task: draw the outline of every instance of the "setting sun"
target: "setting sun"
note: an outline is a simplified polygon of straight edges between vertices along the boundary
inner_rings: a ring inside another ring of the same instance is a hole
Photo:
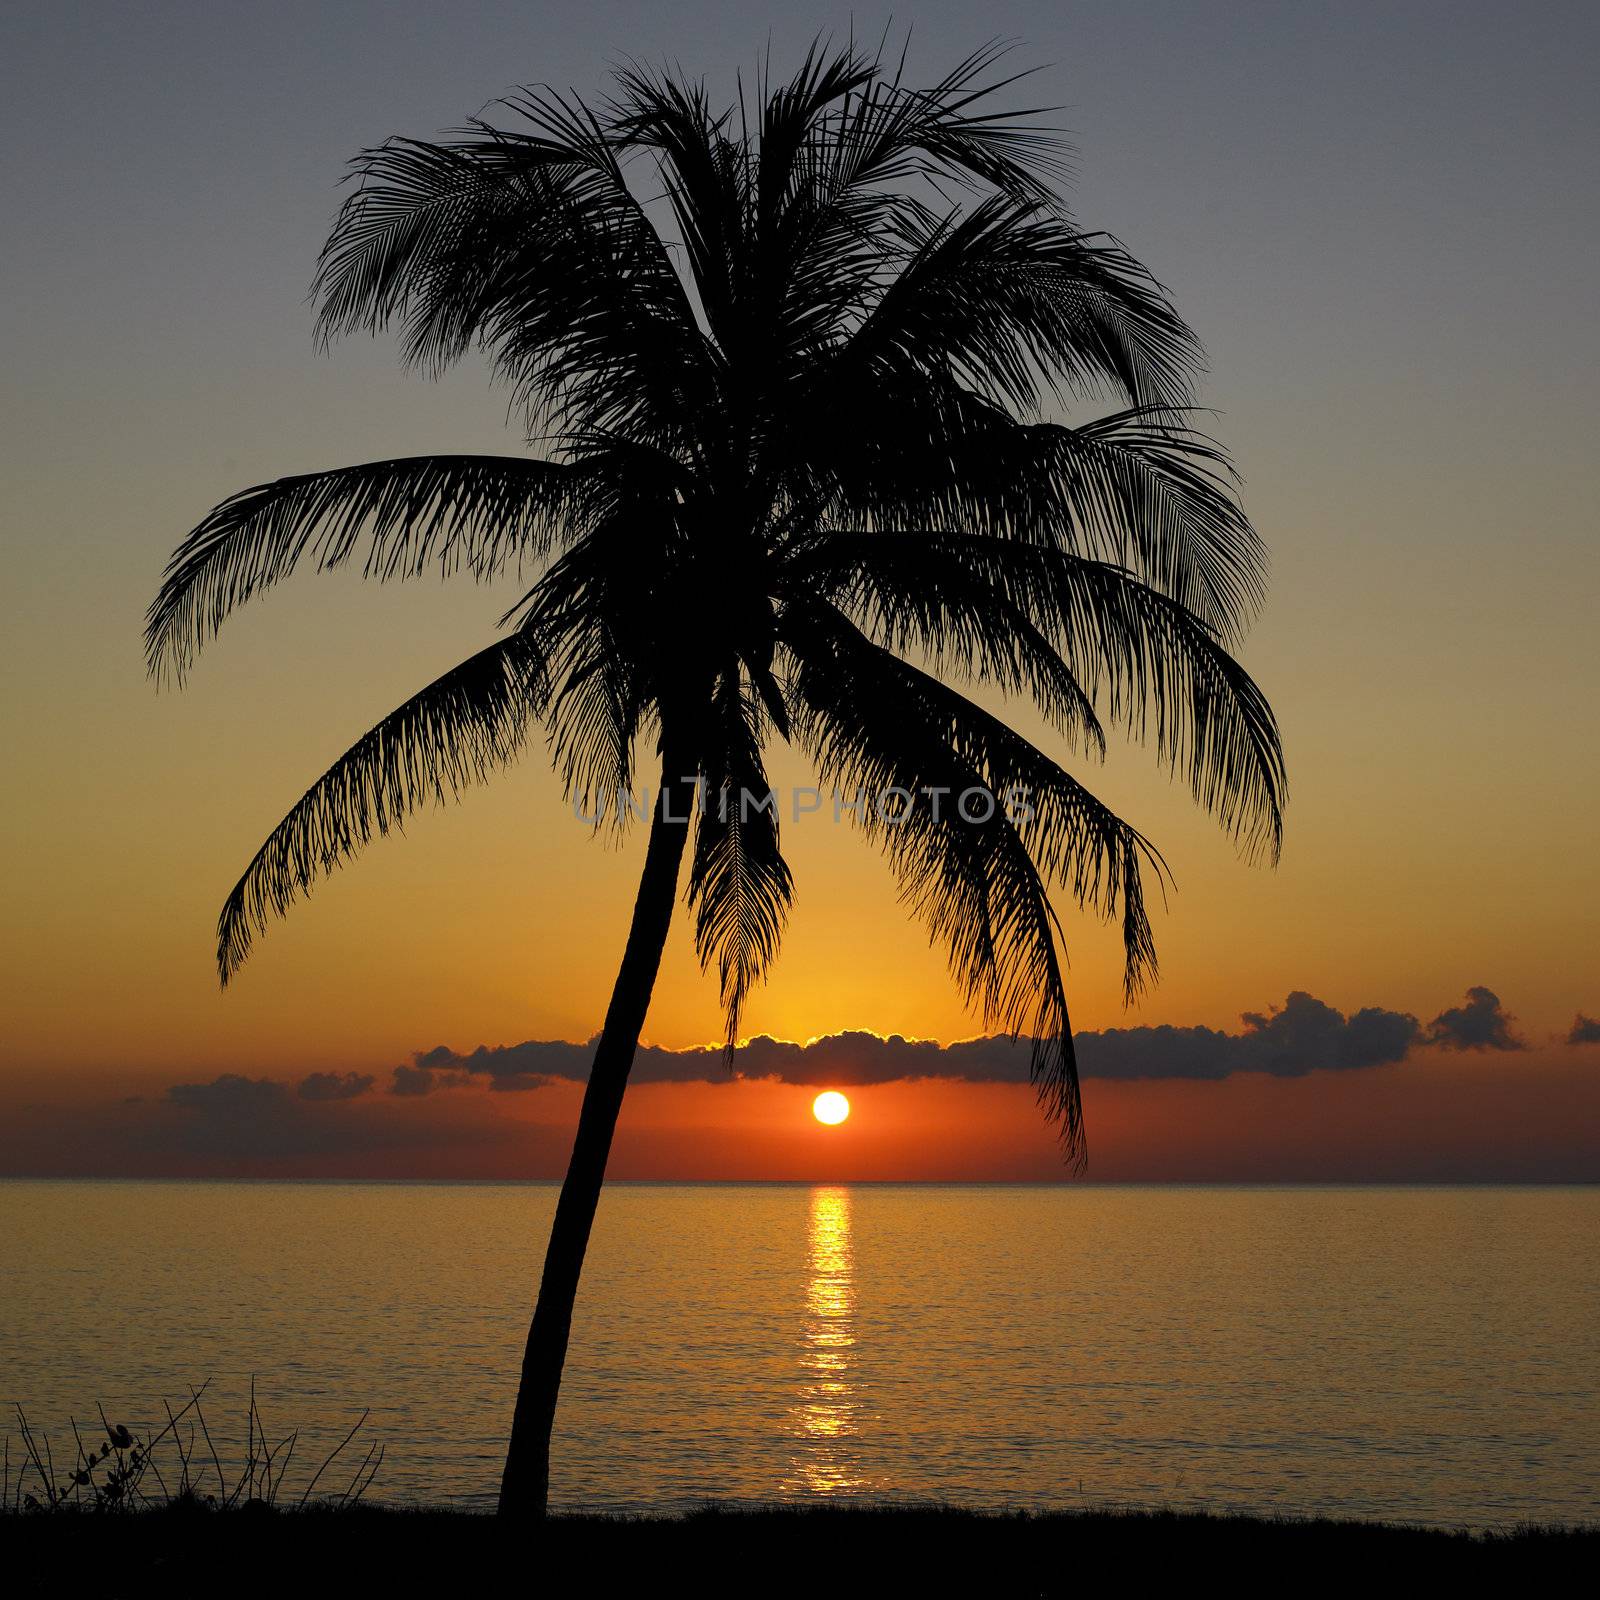
[[[827,1125],[836,1125],[845,1121],[850,1113],[850,1104],[846,1096],[836,1091],[825,1091],[816,1097],[812,1105],[813,1114],[818,1121]]]

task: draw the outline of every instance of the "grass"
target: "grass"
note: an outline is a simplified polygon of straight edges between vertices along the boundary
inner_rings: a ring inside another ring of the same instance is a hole
[[[69,1420],[73,1446],[58,1450],[51,1436],[34,1428],[21,1404],[15,1406],[17,1437],[6,1434],[0,1466],[0,1511],[13,1515],[122,1514],[163,1510],[214,1510],[347,1509],[359,1504],[381,1467],[385,1447],[375,1440],[355,1456],[355,1468],[341,1493],[330,1473],[363,1428],[371,1412],[365,1412],[299,1486],[290,1478],[301,1436],[298,1430],[273,1438],[262,1418],[253,1377],[249,1389],[243,1459],[231,1472],[224,1467],[201,1404],[210,1379],[177,1408],[163,1400],[166,1422],[157,1429],[141,1429],[111,1422],[98,1404],[99,1430],[91,1429],[87,1444],[75,1418]]]

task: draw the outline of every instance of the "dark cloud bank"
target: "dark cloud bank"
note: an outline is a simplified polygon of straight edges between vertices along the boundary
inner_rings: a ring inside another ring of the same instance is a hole
[[[285,1152],[313,1154],[326,1150],[377,1149],[432,1142],[427,1127],[409,1128],[392,1118],[376,1119],[343,1103],[362,1102],[373,1110],[383,1109],[372,1095],[375,1078],[367,1074],[311,1073],[296,1084],[226,1072],[207,1082],[173,1084],[153,1110],[179,1113],[179,1121],[155,1125],[151,1132],[159,1144],[165,1134],[173,1147],[203,1153],[225,1153],[243,1156]]]
[[[1462,1005],[1445,1010],[1425,1025],[1412,1014],[1367,1007],[1348,1016],[1305,992],[1292,992],[1281,1009],[1243,1015],[1238,1033],[1199,1027],[1137,1027],[1076,1034],[1080,1072],[1090,1080],[1219,1080],[1244,1071],[1296,1078],[1311,1072],[1360,1069],[1398,1062],[1415,1048],[1512,1051],[1524,1048],[1496,994],[1481,986],[1470,989]],[[737,1049],[734,1075],[811,1086],[855,1086],[932,1077],[974,1082],[1024,1083],[1028,1078],[1028,1043],[995,1036],[948,1044],[848,1031],[800,1044],[759,1036]],[[532,1041],[462,1054],[440,1045],[395,1069],[388,1093],[411,1097],[478,1080],[504,1092],[586,1079],[593,1043]],[[674,1051],[648,1045],[639,1050],[632,1076],[635,1083],[723,1082],[729,1076],[720,1047]]]
[[[10,1155],[0,1139],[0,1157],[19,1170],[229,1172],[345,1172],[353,1162],[375,1171],[404,1169],[428,1176],[503,1168],[509,1173],[559,1169],[570,1133],[565,1124],[485,1117],[480,1096],[438,1092],[471,1085],[509,1093],[586,1079],[592,1043],[534,1041],[462,1054],[442,1046],[418,1053],[385,1079],[369,1073],[317,1071],[291,1081],[224,1073],[206,1082],[175,1083],[158,1100],[76,1114],[67,1133],[43,1110],[26,1128],[13,1128]],[[1522,1051],[1525,1047],[1493,991],[1478,986],[1426,1023],[1408,1013],[1369,1006],[1348,1015],[1304,992],[1293,992],[1280,1008],[1244,1014],[1237,1030],[1171,1026],[1115,1028],[1076,1037],[1082,1074],[1088,1081],[1215,1082],[1246,1073],[1287,1079],[1384,1067],[1421,1053]],[[759,1036],[735,1053],[734,1076],[813,1087],[849,1087],[922,1079],[1020,1085],[1027,1081],[1028,1042],[989,1037],[948,1044],[846,1031],[801,1045]],[[732,1081],[720,1048],[639,1051],[634,1080],[648,1084]],[[1600,1022],[1579,1014],[1566,1042],[1600,1045]]]
[[[398,1116],[406,1104],[446,1089],[479,1083],[506,1093],[586,1080],[593,1044],[564,1041],[531,1041],[462,1054],[441,1046],[416,1053],[381,1089],[372,1074],[313,1072],[294,1082],[225,1073],[207,1082],[174,1084],[156,1109],[178,1120],[162,1134],[180,1150],[247,1157],[425,1146],[438,1119]],[[1314,1072],[1347,1072],[1397,1063],[1417,1049],[1512,1051],[1524,1049],[1496,995],[1477,986],[1426,1025],[1409,1013],[1367,1007],[1348,1016],[1305,992],[1293,992],[1281,1008],[1244,1014],[1236,1033],[1203,1027],[1138,1027],[1079,1033],[1075,1043],[1085,1079],[1218,1081],[1243,1072],[1293,1079]],[[738,1048],[731,1076],[720,1047],[676,1051],[645,1045],[638,1053],[632,1079],[640,1083],[728,1083],[733,1077],[815,1087],[851,1087],[921,1079],[1024,1085],[1028,1080],[1028,1042],[993,1036],[949,1044],[847,1031],[801,1044],[760,1036]],[[1580,1016],[1572,1034],[1575,1041],[1594,1023]]]

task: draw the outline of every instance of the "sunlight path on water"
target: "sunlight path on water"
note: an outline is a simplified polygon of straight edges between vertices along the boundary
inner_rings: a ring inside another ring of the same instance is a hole
[[[791,1473],[784,1479],[782,1489],[825,1495],[859,1493],[868,1487],[856,1445],[861,1405],[853,1369],[856,1344],[854,1266],[851,1232],[851,1197],[847,1188],[817,1188],[811,1192],[808,1243],[809,1276],[800,1335],[799,1364],[803,1375],[797,1402],[791,1410],[794,1450]]]

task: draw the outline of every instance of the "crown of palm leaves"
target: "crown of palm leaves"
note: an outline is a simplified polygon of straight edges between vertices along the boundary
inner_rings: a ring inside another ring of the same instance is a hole
[[[1152,846],[1053,759],[948,682],[987,682],[1030,699],[1081,755],[1103,754],[1107,721],[1153,745],[1247,852],[1277,854],[1285,779],[1269,705],[1231,655],[1263,594],[1265,550],[1239,505],[1225,454],[1191,420],[1199,347],[1157,283],[1113,238],[1080,230],[1058,197],[1064,149],[1028,112],[994,111],[999,50],[978,51],[930,89],[913,89],[880,58],[815,46],[788,83],[759,82],[755,114],[714,109],[703,86],[636,67],[621,71],[605,105],[529,88],[445,140],[395,139],[363,153],[318,267],[321,338],[396,329],[407,361],[432,373],[480,350],[526,410],[538,456],[407,458],[285,478],[224,501],[177,548],[147,620],[151,670],[181,676],[228,612],[297,569],[359,562],[380,579],[459,571],[531,584],[492,644],[406,701],[318,779],[264,844],[224,906],[218,936],[224,983],[275,914],[418,804],[456,794],[515,757],[542,726],[568,791],[593,796],[630,788],[641,740],[662,739],[708,797],[766,790],[765,751],[780,738],[806,751],[826,781],[861,789],[1026,791],[1027,816],[1002,809],[980,823],[914,807],[899,825],[864,807],[851,816],[878,843],[986,1024],[1032,1035],[1038,1092],[1076,1154],[1082,1126],[1053,890],[1122,923],[1130,994],[1156,970],[1142,875],[1165,870]],[[774,813],[714,801],[698,808],[688,889],[701,961],[718,968],[731,1048],[747,994],[772,963],[794,892]],[[1109,398],[1115,410],[1078,427],[1044,419],[1067,403]]]

